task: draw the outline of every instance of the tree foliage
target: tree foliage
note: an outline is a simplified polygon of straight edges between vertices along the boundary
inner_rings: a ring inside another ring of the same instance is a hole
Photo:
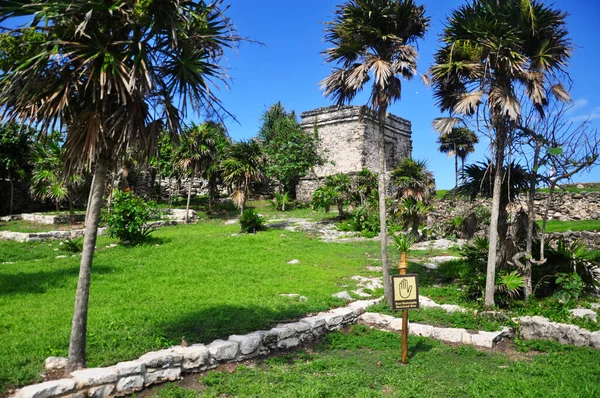
[[[294,112],[287,112],[279,101],[270,107],[263,115],[262,119],[263,123],[258,136],[263,146],[266,157],[265,172],[267,177],[274,179],[279,182],[282,194],[289,193],[294,194],[296,185],[301,177],[307,174],[313,167],[323,165],[325,161],[319,152],[319,139],[316,131],[310,134],[302,130]]]

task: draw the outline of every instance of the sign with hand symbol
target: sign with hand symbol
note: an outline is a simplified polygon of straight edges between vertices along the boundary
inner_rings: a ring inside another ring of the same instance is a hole
[[[397,275],[393,276],[393,285],[394,307],[395,310],[415,309],[419,309],[418,279],[418,274],[406,274],[404,275]]]

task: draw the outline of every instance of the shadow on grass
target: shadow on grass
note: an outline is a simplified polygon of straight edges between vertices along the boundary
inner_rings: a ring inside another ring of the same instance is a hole
[[[25,294],[42,294],[53,288],[57,288],[63,286],[65,282],[75,280],[79,274],[79,266],[74,266],[67,269],[54,270],[50,271],[43,271],[31,273],[25,273],[21,272],[13,274],[0,273],[0,295]],[[114,271],[111,267],[101,266],[93,266],[93,274],[103,274],[110,273]]]
[[[302,306],[294,306],[278,308],[272,308],[252,305],[247,306],[219,305],[188,314],[183,314],[177,321],[157,326],[159,332],[169,341],[179,343],[184,335],[190,343],[208,343],[216,339],[224,339],[233,334],[245,334],[253,331],[269,329],[279,323],[292,322],[304,317],[311,310]]]

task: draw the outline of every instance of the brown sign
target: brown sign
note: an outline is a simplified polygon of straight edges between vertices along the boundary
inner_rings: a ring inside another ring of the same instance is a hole
[[[416,309],[419,309],[418,274],[406,274],[404,275],[396,275],[392,277],[393,281],[394,310]]]

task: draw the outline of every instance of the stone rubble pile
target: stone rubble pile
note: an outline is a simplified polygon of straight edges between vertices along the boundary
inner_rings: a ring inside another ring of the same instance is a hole
[[[281,324],[269,330],[252,332],[246,335],[232,335],[226,340],[216,340],[207,345],[195,344],[188,347],[177,346],[143,355],[137,360],[122,362],[110,367],[85,369],[73,372],[69,378],[51,381],[24,387],[10,397],[14,398],[50,398],[54,397],[77,398],[90,397],[97,398],[128,395],[155,384],[176,380],[186,373],[200,372],[215,368],[221,364],[240,361],[284,350],[294,349],[305,343],[309,343],[329,332],[339,330],[347,325],[355,323],[368,307],[380,301],[378,300],[354,302],[347,307],[340,308],[303,318],[296,322]],[[52,363],[58,362],[53,358]]]

